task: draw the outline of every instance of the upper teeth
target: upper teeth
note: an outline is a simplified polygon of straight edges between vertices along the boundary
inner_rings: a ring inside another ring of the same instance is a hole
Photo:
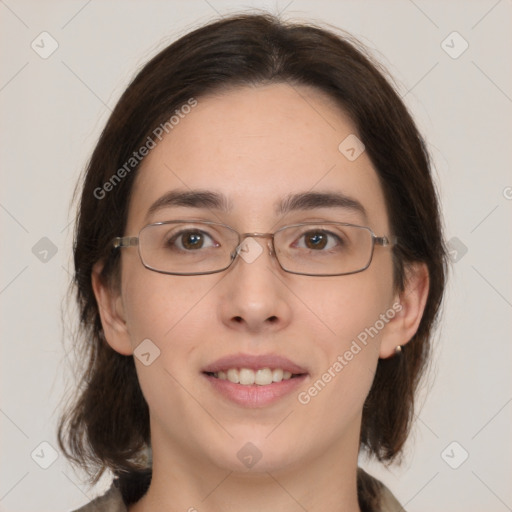
[[[221,371],[214,373],[214,376],[222,380],[229,380],[230,382],[237,383],[244,385],[268,385],[274,382],[279,382],[290,379],[292,375],[291,372],[280,369],[276,369],[272,370],[268,368],[259,369],[255,371],[251,369],[244,368],[238,369],[233,368],[226,371]]]

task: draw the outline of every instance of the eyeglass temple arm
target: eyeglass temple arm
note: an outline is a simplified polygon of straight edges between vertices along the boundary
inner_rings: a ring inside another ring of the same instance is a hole
[[[139,241],[138,237],[115,237],[112,243],[114,249],[115,248],[119,248],[126,247],[137,246]]]
[[[376,244],[383,246],[383,247],[388,246],[393,246],[397,244],[398,242],[398,238],[394,236],[395,237],[389,237],[384,236],[380,237],[375,237],[374,239]]]

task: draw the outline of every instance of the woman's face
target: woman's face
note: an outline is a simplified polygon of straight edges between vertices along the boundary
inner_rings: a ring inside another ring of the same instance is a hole
[[[249,257],[239,257],[227,271],[209,275],[179,276],[159,274],[143,267],[136,248],[123,249],[120,295],[113,301],[121,323],[117,333],[108,340],[122,354],[136,353],[135,362],[142,390],[149,406],[154,457],[165,456],[179,464],[200,464],[231,470],[273,471],[290,468],[327,454],[349,453],[357,457],[362,406],[371,386],[378,358],[392,353],[386,334],[393,322],[396,295],[393,288],[391,249],[377,246],[370,267],[361,273],[334,277],[301,276],[284,272],[268,250],[268,239],[258,238],[246,245]],[[370,227],[377,236],[390,235],[383,193],[376,173],[366,153],[351,152],[353,137],[339,147],[346,138],[356,135],[351,121],[332,101],[310,87],[277,84],[252,88],[239,88],[220,95],[198,98],[198,103],[145,158],[134,184],[125,235],[136,236],[146,224],[179,219],[221,222],[240,232],[273,232],[286,225],[311,221],[338,221]],[[206,371],[245,368],[275,370],[276,381],[286,367],[301,376],[261,386],[232,383]],[[361,208],[303,200],[284,213],[279,206],[292,197],[313,193],[340,195],[360,204]],[[196,200],[160,201],[157,209],[150,207],[170,192],[188,194],[199,190],[225,197],[225,204],[203,203]]]

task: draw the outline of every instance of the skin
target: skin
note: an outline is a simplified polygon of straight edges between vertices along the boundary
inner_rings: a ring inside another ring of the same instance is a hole
[[[149,406],[153,454],[153,479],[148,493],[129,511],[169,510],[232,511],[280,510],[285,512],[330,510],[357,511],[356,473],[363,402],[370,388],[378,360],[392,356],[397,345],[406,345],[418,328],[428,292],[428,275],[424,264],[411,267],[406,288],[401,294],[393,287],[391,249],[377,246],[370,267],[361,273],[337,277],[299,276],[283,272],[266,249],[252,264],[239,258],[225,273],[191,277],[163,275],[143,268],[136,248],[123,249],[120,285],[110,286],[99,279],[100,262],[96,265],[92,277],[107,342],[119,353],[129,355],[147,337],[162,351],[159,357],[148,367],[135,358],[140,384]],[[376,172],[365,152],[352,163],[337,149],[342,139],[357,132],[348,117],[327,97],[313,88],[277,84],[239,89],[198,99],[198,104],[145,159],[134,185],[125,235],[135,236],[147,223],[183,218],[198,218],[226,223],[240,232],[272,232],[284,225],[311,220],[333,220],[369,226],[377,236],[391,235],[383,194]],[[223,356],[236,353],[283,355],[307,369],[309,375],[299,391],[306,390],[349,348],[353,340],[398,301],[403,308],[307,406],[299,403],[295,392],[267,407],[250,409],[235,405],[217,394],[201,375],[201,368]],[[274,204],[291,193],[337,191],[359,200],[367,211],[367,220],[359,213],[338,208],[322,208],[276,215]],[[148,207],[165,192],[176,190],[199,189],[225,193],[233,208],[228,212],[172,206],[147,217]],[[255,444],[263,456],[251,470],[243,466],[236,454],[247,442]]]

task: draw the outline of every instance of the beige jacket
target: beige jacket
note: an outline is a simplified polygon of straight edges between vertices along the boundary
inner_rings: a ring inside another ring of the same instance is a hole
[[[127,512],[127,506],[124,501],[120,491],[113,483],[109,490],[102,496],[97,498],[88,504],[73,512]],[[366,477],[372,480],[377,484],[382,486],[381,491],[379,508],[373,508],[370,512],[405,512],[405,510],[400,504],[389,490],[385,486],[369,475],[359,469],[359,473],[364,473]]]

